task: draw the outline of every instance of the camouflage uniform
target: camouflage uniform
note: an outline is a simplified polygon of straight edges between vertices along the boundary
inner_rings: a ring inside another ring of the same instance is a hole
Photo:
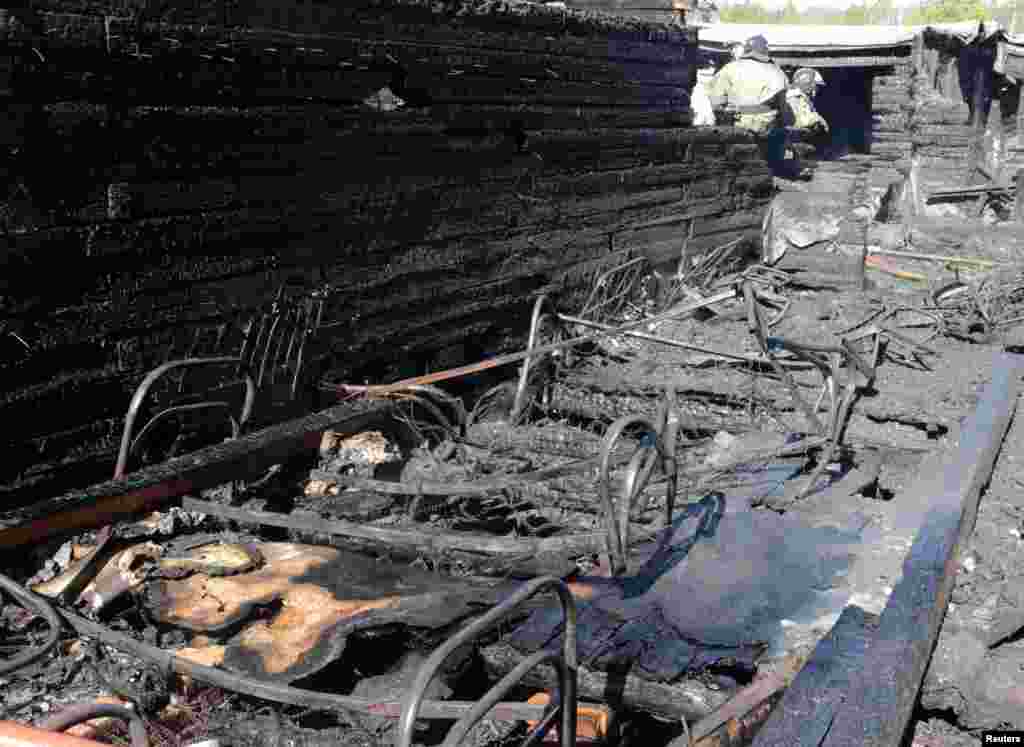
[[[790,88],[786,94],[786,104],[783,114],[785,125],[803,130],[812,130],[819,129],[825,132],[829,131],[828,122],[817,112],[809,95],[804,91],[798,88]]]

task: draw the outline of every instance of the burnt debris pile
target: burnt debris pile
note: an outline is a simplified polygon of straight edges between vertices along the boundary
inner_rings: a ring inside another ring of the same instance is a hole
[[[20,426],[6,434],[5,484],[31,485],[51,475],[36,463],[83,468],[69,485],[92,481],[106,472],[116,450],[124,405],[145,372],[165,361],[194,355],[244,355],[245,332],[283,288],[298,299],[320,291],[326,300],[302,367],[314,379],[328,369],[385,379],[473,359],[496,351],[521,335],[531,292],[579,293],[594,276],[654,243],[663,258],[675,252],[679,225],[696,246],[718,245],[737,231],[755,232],[772,183],[751,138],[730,130],[699,134],[687,128],[696,32],[605,15],[506,3],[221,4],[136,6],[47,2],[4,14],[5,165],[4,234],[3,418]]]

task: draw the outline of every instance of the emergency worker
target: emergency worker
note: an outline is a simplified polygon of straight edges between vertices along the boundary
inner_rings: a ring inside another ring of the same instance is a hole
[[[759,35],[747,40],[740,58],[726,64],[707,85],[706,89],[713,106],[717,108],[726,108],[738,114],[736,126],[762,134],[766,134],[779,127],[782,104],[789,81],[785,74],[770,58],[766,39]]]
[[[792,83],[786,94],[786,103],[783,113],[783,121],[786,126],[817,133],[828,133],[829,125],[816,109],[813,102],[819,86],[826,85],[819,72],[810,68],[801,68],[794,73]]]
[[[716,123],[715,115],[706,88],[714,76],[715,72],[713,67],[698,69],[696,83],[691,94],[691,111],[693,116],[692,125],[698,127],[713,127]]]
[[[691,10],[691,0],[672,0],[671,4],[674,15],[674,20],[677,26],[685,27],[686,25],[687,12]]]
[[[767,41],[764,36],[758,35],[747,40],[740,58],[727,63],[707,85],[706,90],[712,105],[717,109],[726,108],[737,114],[736,126],[767,137],[765,145],[764,156],[769,166],[775,170],[782,166],[785,158],[785,131],[782,127],[781,114],[789,81],[786,75],[770,58]]]

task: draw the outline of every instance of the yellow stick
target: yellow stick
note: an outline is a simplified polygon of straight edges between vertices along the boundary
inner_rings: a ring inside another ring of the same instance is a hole
[[[990,267],[999,266],[1012,266],[1011,263],[1002,262],[991,260],[958,256],[952,256],[938,255],[882,249],[869,248],[869,254],[876,255],[882,255],[912,259],[941,262],[964,264],[971,264]]]

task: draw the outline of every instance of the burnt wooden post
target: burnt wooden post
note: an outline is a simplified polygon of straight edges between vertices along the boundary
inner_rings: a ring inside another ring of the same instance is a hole
[[[816,747],[828,729],[872,638],[876,624],[864,611],[854,605],[845,608],[830,632],[819,642],[811,656],[787,690],[753,743],[754,747]]]
[[[903,500],[928,506],[925,519],[904,562],[902,576],[891,595],[881,617],[878,631],[846,688],[845,699],[837,709],[825,739],[814,747],[889,747],[900,744],[912,714],[955,582],[961,549],[973,531],[981,491],[990,478],[1001,444],[1014,414],[1024,368],[1024,357],[1002,353],[995,356],[991,379],[972,414],[964,421],[954,447],[928,456],[919,469],[917,480]],[[787,743],[800,746],[813,743],[793,741]]]
[[[870,221],[865,221],[863,229],[863,241],[858,272],[859,276],[859,286],[861,291],[868,291],[867,266],[869,233]]]
[[[973,82],[971,94],[971,108],[972,112],[971,131],[971,142],[966,185],[972,183],[983,164],[985,159],[984,146],[984,136],[986,127],[985,104],[985,68],[979,63],[972,76]]]
[[[1016,172],[1014,181],[1015,185],[1015,220],[1019,223],[1024,223],[1024,167]]]

